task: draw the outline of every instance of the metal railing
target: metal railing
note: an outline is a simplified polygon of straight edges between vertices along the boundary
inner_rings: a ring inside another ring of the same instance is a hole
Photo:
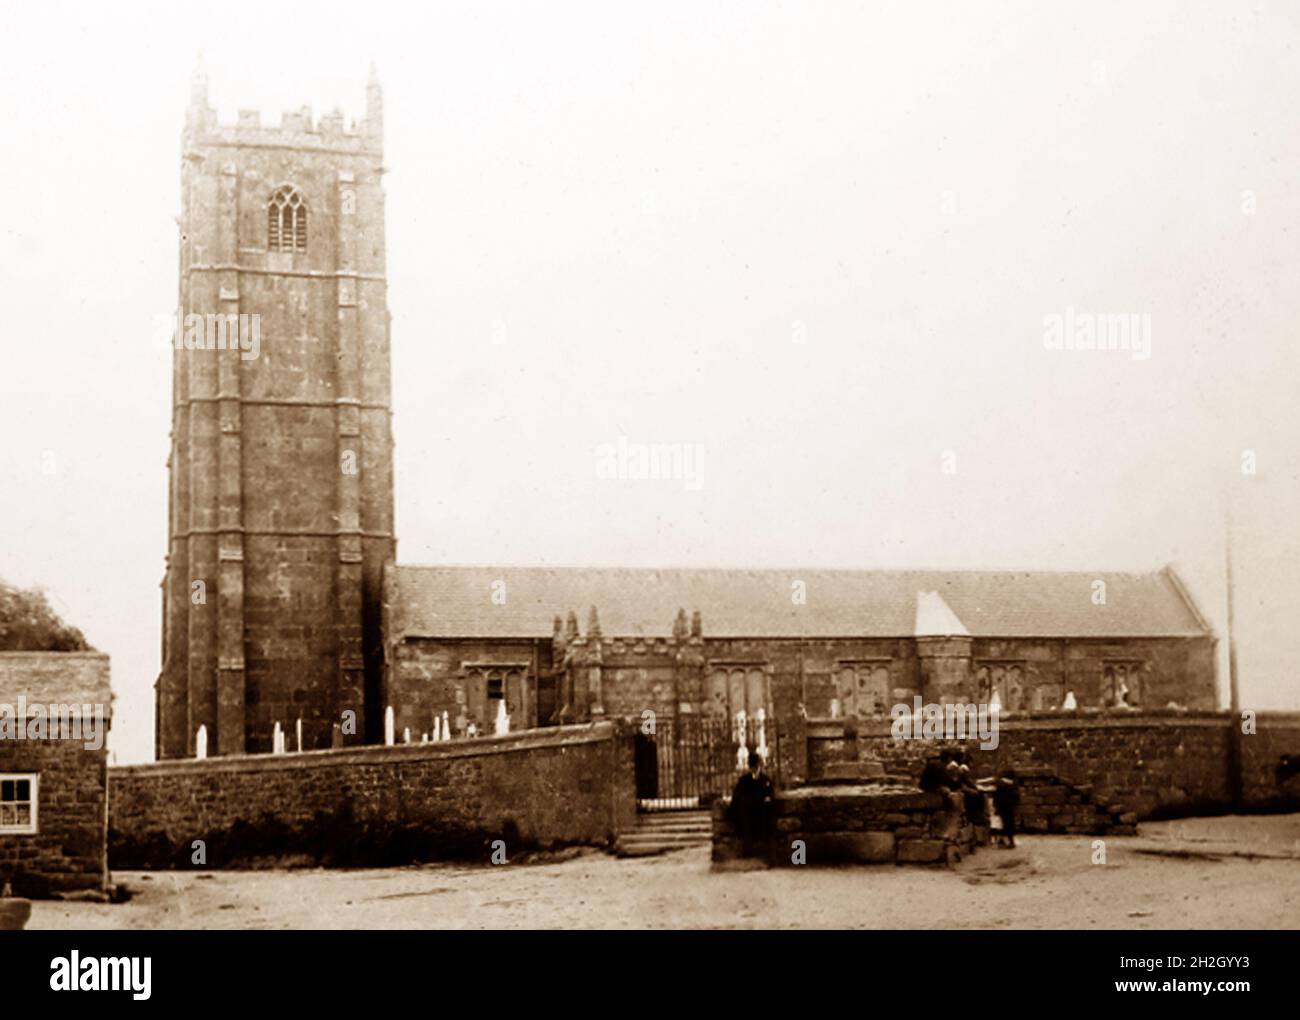
[[[653,733],[636,733],[636,775],[638,804],[644,811],[705,806],[717,797],[729,795],[738,777],[748,767],[747,760],[750,751],[758,751],[764,760],[764,770],[775,783],[779,778],[778,736],[773,720],[764,718],[744,718],[740,714],[735,718],[694,716],[688,715],[658,722]]]

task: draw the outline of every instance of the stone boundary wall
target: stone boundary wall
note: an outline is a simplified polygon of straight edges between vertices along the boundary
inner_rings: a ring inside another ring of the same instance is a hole
[[[987,839],[987,833],[966,822],[960,802],[955,805],[939,793],[865,786],[829,785],[778,791],[773,807],[774,833],[760,845],[748,848],[754,856],[748,856],[739,836],[726,817],[727,802],[721,800],[712,806],[712,866],[717,871],[736,861],[761,860],[771,867],[801,863],[813,866],[846,863],[953,864]],[[795,841],[802,843],[803,860],[795,861]]]
[[[1254,810],[1293,811],[1300,810],[1300,777],[1278,782],[1277,766],[1282,755],[1300,755],[1300,713],[1267,712],[1258,714],[1257,731],[1254,735],[1243,735],[1241,742],[1241,790],[1243,803]]]
[[[1016,818],[1017,830],[1026,833],[1113,835],[1136,835],[1137,815],[1121,807],[1113,807],[1096,796],[1088,785],[1077,785],[1064,780],[1048,769],[1021,768],[1017,773],[1020,797]]]
[[[635,796],[631,734],[618,723],[608,722],[522,731],[505,736],[431,744],[359,747],[277,755],[230,756],[119,767],[109,769],[109,864],[115,868],[195,867],[193,841],[204,840],[207,867],[242,867],[262,864],[387,865],[441,859],[490,860],[493,841],[504,840],[507,859],[522,851],[574,845],[606,846],[635,820]]]
[[[976,740],[893,739],[889,720],[807,720],[807,777],[814,781],[823,775],[828,762],[874,757],[883,762],[889,776],[916,781],[928,756],[959,745],[971,755],[977,775],[1007,767],[1047,769],[1069,783],[1090,787],[1100,799],[1144,819],[1224,812],[1232,809],[1231,726],[1241,726],[1241,720],[1224,712],[1184,712],[1165,710],[1145,712],[1032,713],[1000,721],[998,748],[981,751]],[[1275,770],[1281,754],[1300,754],[1300,713],[1262,712],[1255,717],[1256,733],[1241,736],[1242,810],[1300,810],[1300,778],[1278,783]]]

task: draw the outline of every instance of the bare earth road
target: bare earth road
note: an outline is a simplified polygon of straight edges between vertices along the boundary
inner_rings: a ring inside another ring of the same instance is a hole
[[[697,927],[903,928],[1300,928],[1300,814],[1199,819],[1142,824],[1140,837],[1105,839],[1105,864],[1094,863],[1094,837],[1026,837],[1015,851],[984,849],[952,869],[885,866],[711,872],[707,847],[657,857],[624,860],[591,851],[495,866],[431,865],[392,869],[115,873],[136,895],[122,905],[48,902],[35,903],[29,928],[664,928]]]

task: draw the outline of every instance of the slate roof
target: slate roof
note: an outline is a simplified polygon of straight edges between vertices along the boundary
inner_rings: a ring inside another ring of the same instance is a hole
[[[110,657],[104,652],[25,652],[0,652],[0,703],[16,706],[19,696],[24,696],[28,705],[102,705],[106,718],[112,714],[112,693],[110,683]]]
[[[604,637],[670,637],[677,610],[701,611],[704,637],[906,637],[915,634],[921,593],[936,593],[971,635],[989,637],[1111,637],[1202,636],[1211,633],[1171,569],[1144,573],[1087,572],[561,568],[449,566],[387,566],[386,589],[391,637],[550,638],[554,616],[574,611],[585,634],[589,607],[596,607]],[[1093,584],[1099,579],[1106,583],[1106,605],[1093,604]],[[806,584],[807,604],[792,603],[792,583]],[[505,581],[505,605],[493,604],[493,584]]]

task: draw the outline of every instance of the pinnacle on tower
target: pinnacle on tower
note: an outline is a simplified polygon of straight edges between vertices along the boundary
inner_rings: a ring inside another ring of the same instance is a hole
[[[197,54],[193,71],[191,77],[191,107],[206,108],[208,101],[208,83],[205,62],[201,49]]]
[[[367,135],[378,140],[382,140],[383,134],[383,93],[373,60],[370,65],[366,93],[366,106],[365,131]]]
[[[190,81],[190,100],[186,115],[186,127],[202,125],[210,115],[210,109],[208,101],[208,82],[205,64],[201,50],[198,51]]]

